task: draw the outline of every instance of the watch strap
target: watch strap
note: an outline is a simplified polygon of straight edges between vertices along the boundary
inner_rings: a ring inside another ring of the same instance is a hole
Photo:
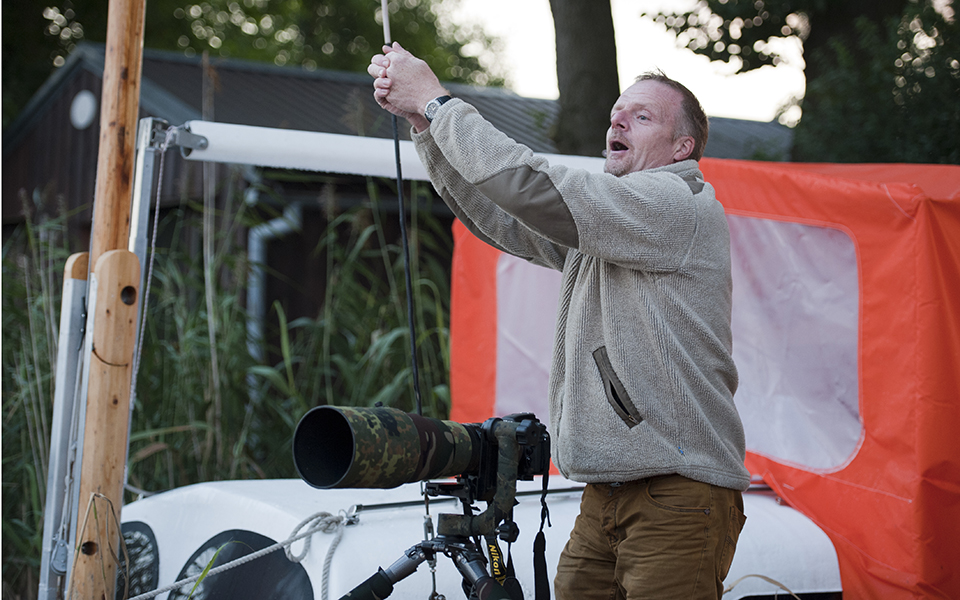
[[[428,122],[432,122],[437,112],[442,105],[453,98],[449,95],[442,95],[428,102],[425,108],[424,115]]]

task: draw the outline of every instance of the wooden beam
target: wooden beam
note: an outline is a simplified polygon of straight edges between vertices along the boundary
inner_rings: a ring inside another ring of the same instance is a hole
[[[140,266],[136,255],[128,251],[135,156],[135,145],[142,64],[145,0],[109,0],[101,109],[99,148],[91,248],[89,263],[93,268],[91,282],[96,288],[91,346],[88,350],[89,369],[83,443],[79,458],[79,502],[73,566],[68,598],[114,599],[120,537],[119,524],[128,445],[130,398],[140,281]]]
[[[89,254],[85,252],[81,253],[76,253],[70,256],[65,263],[64,272],[64,279],[70,279],[87,281],[88,277],[89,269],[88,265],[89,261]]]
[[[143,35],[145,0],[109,0],[106,46],[102,90],[99,146],[90,265],[95,266],[100,256],[107,251],[127,247],[130,224],[130,203],[132,190],[139,94],[142,68]]]
[[[140,281],[140,266],[136,255],[126,250],[113,250],[102,255],[94,269],[93,277],[96,290],[93,324],[92,349],[90,353],[89,380],[81,458],[78,519],[74,565],[70,580],[70,598],[113,599],[116,580],[120,515],[127,448],[131,382]]]

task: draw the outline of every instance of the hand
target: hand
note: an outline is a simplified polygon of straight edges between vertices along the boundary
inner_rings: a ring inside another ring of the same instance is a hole
[[[436,76],[425,62],[417,58],[394,41],[393,46],[383,46],[383,53],[373,57],[367,71],[374,79],[374,96],[379,105],[393,114],[406,118],[419,133],[429,127],[429,123],[423,115],[424,109],[429,100],[448,93],[440,84]]]

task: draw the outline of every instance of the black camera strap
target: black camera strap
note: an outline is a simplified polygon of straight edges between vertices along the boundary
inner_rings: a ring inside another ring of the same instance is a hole
[[[518,579],[516,578],[513,563],[511,548],[511,544],[508,544],[508,554],[507,567],[508,575],[503,584],[504,589],[513,600],[523,600],[524,597],[521,585]]]
[[[535,589],[535,600],[550,600],[550,591],[545,554],[546,542],[544,531],[544,524],[551,527],[546,499],[548,488],[549,470],[546,470],[542,478],[541,509],[541,525],[533,545],[533,558]]]

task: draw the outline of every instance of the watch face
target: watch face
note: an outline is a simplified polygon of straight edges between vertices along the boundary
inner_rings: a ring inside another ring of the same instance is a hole
[[[432,121],[441,105],[452,98],[449,96],[441,96],[428,102],[425,107],[424,114],[425,118],[429,121]]]
[[[440,103],[435,99],[427,103],[425,110],[425,116],[428,121],[432,121],[440,105]]]

